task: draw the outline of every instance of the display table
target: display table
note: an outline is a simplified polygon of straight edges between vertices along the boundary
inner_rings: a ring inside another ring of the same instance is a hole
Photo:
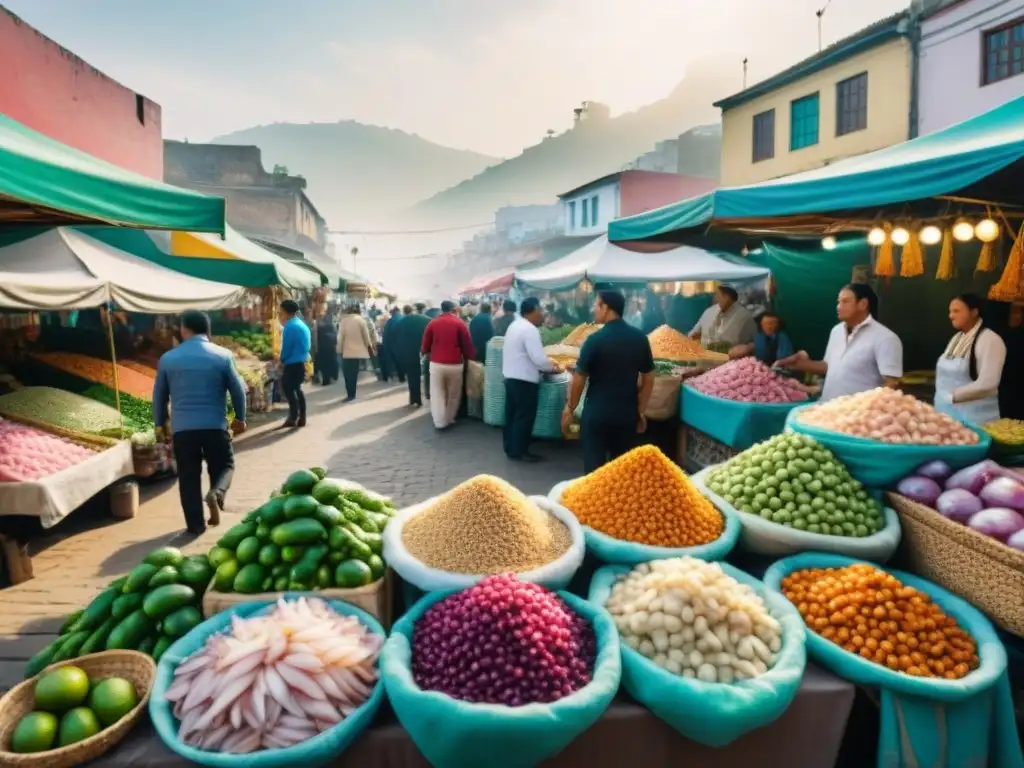
[[[50,528],[102,490],[118,480],[132,475],[134,471],[132,448],[128,441],[122,441],[97,453],[84,461],[55,474],[35,481],[16,483],[0,483],[0,515],[16,515],[38,517],[43,528]]]
[[[687,765],[705,768],[792,767],[807,768],[832,768],[835,764],[854,699],[854,685],[810,664],[795,700],[784,716],[770,726],[747,735],[721,750],[704,747],[684,738],[638,705],[624,700],[616,701],[597,724],[573,742],[562,754],[542,764],[548,768],[620,768],[631,765],[649,768],[676,768]],[[375,725],[331,765],[341,768],[430,768],[385,704]],[[116,749],[90,764],[95,768],[184,768],[192,764],[168,750],[145,721]]]

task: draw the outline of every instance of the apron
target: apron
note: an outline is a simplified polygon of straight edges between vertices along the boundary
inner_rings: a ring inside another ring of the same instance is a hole
[[[963,403],[952,403],[952,393],[958,388],[972,383],[970,376],[970,355],[958,358],[952,358],[942,355],[938,360],[936,368],[936,386],[935,406],[937,410],[953,417],[979,426],[1000,418],[998,395]]]

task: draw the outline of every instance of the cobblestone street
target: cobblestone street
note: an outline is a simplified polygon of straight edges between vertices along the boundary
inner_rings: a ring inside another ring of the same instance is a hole
[[[180,546],[188,553],[207,551],[226,528],[259,503],[295,468],[323,465],[332,476],[349,478],[394,498],[399,506],[414,503],[442,492],[476,474],[489,473],[503,477],[526,493],[546,493],[556,482],[581,474],[582,466],[576,445],[561,443],[539,444],[534,449],[549,460],[533,465],[508,462],[501,450],[501,431],[472,420],[462,420],[449,432],[437,433],[430,422],[429,408],[409,410],[405,385],[379,383],[364,375],[356,402],[343,404],[344,391],[339,383],[324,389],[307,387],[309,425],[302,430],[278,431],[279,418],[255,428],[236,444],[236,474],[221,526],[192,541],[181,538],[184,522],[174,481],[141,487],[140,513],[132,520],[120,521],[81,510],[32,543],[34,580],[0,592],[0,691],[21,680],[25,661],[54,638],[63,616],[88,602],[106,583],[133,568],[149,550],[165,544]]]

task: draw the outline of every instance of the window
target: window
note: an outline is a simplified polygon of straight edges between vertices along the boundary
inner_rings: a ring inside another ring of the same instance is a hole
[[[596,195],[590,199],[591,213],[591,222],[592,226],[597,226],[599,221],[599,197]]]
[[[589,225],[589,209],[588,202],[585,198],[580,200],[581,218],[581,227],[586,229]]]
[[[867,128],[867,100],[868,74],[865,72],[837,83],[837,95],[836,135],[841,136]]]
[[[1018,19],[1001,27],[983,33],[983,67],[982,80],[985,85],[1004,80],[1024,72],[1024,19]]]
[[[818,144],[819,138],[819,93],[814,93],[791,102],[790,129],[790,151],[797,150]]]
[[[775,139],[774,133],[775,121],[775,110],[773,109],[758,114],[753,117],[753,163],[773,158]]]
[[[568,205],[568,229],[573,230],[576,225],[576,201],[570,201]]]

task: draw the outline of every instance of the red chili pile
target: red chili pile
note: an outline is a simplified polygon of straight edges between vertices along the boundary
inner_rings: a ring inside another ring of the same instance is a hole
[[[522,582],[512,574],[490,576],[471,588],[445,598],[429,608],[415,625],[412,643],[412,670],[415,682],[421,689],[437,691],[467,702],[496,704],[517,707],[532,703],[551,703],[571,694],[590,683],[596,652],[596,639],[590,622],[574,613],[557,595],[535,584]]]

